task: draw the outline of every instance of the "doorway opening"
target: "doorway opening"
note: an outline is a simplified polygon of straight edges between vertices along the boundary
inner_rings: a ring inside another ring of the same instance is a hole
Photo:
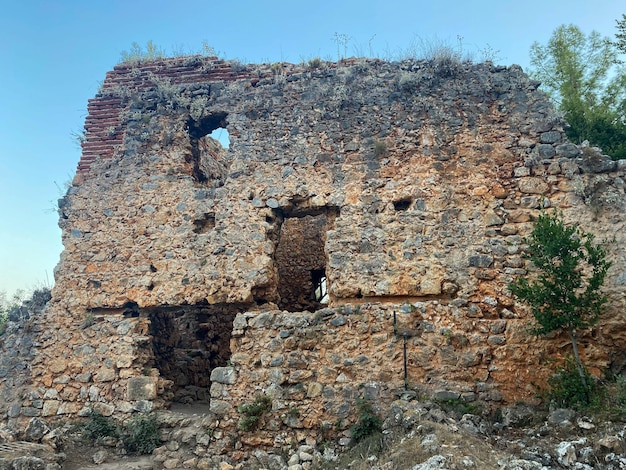
[[[150,332],[154,357],[154,367],[158,369],[161,377],[171,381],[171,389],[167,400],[178,403],[189,404],[198,402],[209,403],[210,375],[213,368],[226,366],[231,355],[230,340],[235,316],[244,307],[233,305],[194,305],[188,306],[158,308],[150,311]]]

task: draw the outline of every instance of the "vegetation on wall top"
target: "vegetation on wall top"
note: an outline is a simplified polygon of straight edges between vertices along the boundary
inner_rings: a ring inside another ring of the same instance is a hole
[[[615,160],[626,158],[626,71],[620,58],[620,53],[626,53],[626,17],[618,23],[617,43],[595,31],[586,36],[576,25],[563,25],[556,29],[546,45],[534,43],[530,52],[532,69],[530,75],[542,83],[542,87],[550,96],[569,124],[566,133],[569,139],[577,145],[587,140],[592,145],[598,145]]]

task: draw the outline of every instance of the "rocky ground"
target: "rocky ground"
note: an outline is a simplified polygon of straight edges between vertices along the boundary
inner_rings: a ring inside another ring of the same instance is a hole
[[[383,421],[383,432],[365,438],[355,445],[345,432],[336,439],[281,448],[274,451],[248,451],[236,445],[233,451],[210,457],[212,447],[219,445],[220,437],[209,431],[215,418],[205,413],[206,407],[181,407],[158,413],[162,445],[149,456],[127,456],[117,439],[100,439],[95,443],[84,440],[79,426],[66,424],[61,428],[50,430],[36,444],[13,439],[6,430],[2,435],[5,442],[0,445],[0,469],[41,470],[118,469],[122,470],[205,469],[332,470],[337,469],[374,470],[489,469],[516,470],[553,469],[626,469],[626,424],[623,419],[608,420],[603,412],[583,413],[567,409],[549,410],[520,404],[488,414],[467,404],[425,402],[406,395],[394,402],[390,413]],[[623,412],[613,416],[625,416]]]

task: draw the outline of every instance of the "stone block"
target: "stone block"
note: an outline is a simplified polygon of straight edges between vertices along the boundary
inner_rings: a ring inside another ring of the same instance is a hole
[[[116,363],[116,367],[120,369],[125,368],[130,368],[134,360],[134,357],[126,355],[123,355],[118,357]]]
[[[519,180],[518,187],[522,193],[531,194],[544,194],[548,192],[550,188],[548,184],[542,179],[537,177],[527,177]]]
[[[116,376],[116,371],[113,369],[103,368],[99,370],[98,371],[95,376],[95,382],[107,382],[115,380]]]
[[[67,401],[61,403],[57,411],[57,415],[74,414],[78,414],[81,408],[81,404],[74,402],[67,402]]]
[[[21,407],[18,403],[13,403],[9,408],[8,413],[8,417],[10,418],[14,418],[18,417],[20,413]]]
[[[130,401],[147,400],[154,400],[157,396],[157,388],[156,379],[152,377],[142,376],[136,376],[128,379],[126,399]]]
[[[469,267],[489,268],[493,262],[493,257],[488,255],[476,255],[474,256],[470,256],[469,261]]]
[[[141,413],[148,413],[152,411],[154,407],[154,403],[152,401],[144,400],[138,400],[133,408],[133,409]]]
[[[231,404],[225,401],[216,399],[212,399],[210,402],[209,410],[217,415],[222,416],[228,414],[233,408]]]
[[[48,416],[52,416],[56,415],[59,408],[61,402],[56,400],[46,400],[44,403],[42,411],[42,416],[46,417]]]
[[[431,279],[427,278],[421,280],[420,285],[420,294],[425,295],[439,295],[441,292],[441,279]]]
[[[41,411],[39,409],[32,407],[22,407],[20,411],[21,416],[32,417],[36,417],[41,415]]]
[[[551,158],[555,156],[557,152],[551,144],[540,144],[537,148],[539,156],[542,158],[547,158],[547,159]]]
[[[439,390],[434,393],[434,397],[438,400],[446,401],[453,400],[459,400],[461,395],[459,392],[452,391],[446,390]]]
[[[49,371],[55,374],[59,374],[67,369],[67,360],[63,358],[56,358],[50,362],[48,367]]]
[[[556,153],[560,156],[568,158],[572,158],[576,157],[580,155],[581,151],[579,147],[571,143],[567,143],[565,144],[561,144],[556,147]]]
[[[545,132],[540,135],[540,139],[541,143],[548,144],[553,144],[559,141],[560,140],[562,135],[561,132],[555,131],[548,131],[550,132]]]
[[[110,404],[99,402],[93,404],[93,409],[99,413],[104,416],[111,416],[115,410],[115,406]]]
[[[210,381],[214,382],[231,385],[237,382],[237,373],[233,367],[215,367],[211,372]]]

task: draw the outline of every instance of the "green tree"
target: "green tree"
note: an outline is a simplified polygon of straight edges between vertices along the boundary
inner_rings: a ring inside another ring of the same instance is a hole
[[[604,151],[615,159],[626,158],[626,74],[620,66],[618,44],[594,31],[586,37],[579,28],[573,25],[562,25],[554,31],[547,45],[533,44],[530,52],[532,69],[530,75],[541,82],[543,88],[551,97],[570,125],[566,132],[569,139],[578,144],[587,139],[591,144],[600,146]]]
[[[620,52],[626,54],[626,14],[623,14],[621,20],[616,20],[617,24],[618,33],[616,33],[617,43],[616,41],[616,46]]]
[[[590,386],[580,357],[577,338],[577,330],[594,325],[605,308],[607,297],[600,291],[611,263],[606,260],[606,251],[601,245],[594,243],[594,236],[573,226],[567,226],[558,212],[540,214],[534,224],[530,237],[525,240],[528,245],[527,257],[537,269],[537,276],[531,280],[526,277],[520,277],[509,285],[509,290],[521,301],[530,306],[537,325],[533,332],[538,335],[544,335],[556,331],[566,331],[572,344],[572,350],[580,380],[588,396]]]

